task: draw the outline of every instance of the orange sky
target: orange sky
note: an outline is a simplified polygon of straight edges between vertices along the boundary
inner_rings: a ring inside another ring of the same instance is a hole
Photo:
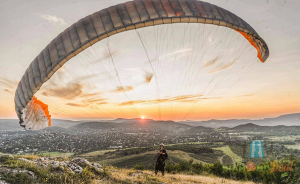
[[[252,70],[234,70],[234,66],[240,66],[230,60],[223,65],[225,59],[212,55],[199,61],[199,71],[203,71],[204,81],[194,73],[190,74],[189,65],[193,69],[197,65],[177,63],[175,68],[187,71],[189,80],[180,80],[185,75],[171,73],[170,63],[178,54],[182,60],[196,54],[191,48],[194,42],[188,43],[179,48],[169,46],[169,51],[159,55],[163,57],[160,62],[155,61],[155,44],[151,42],[151,38],[145,38],[149,48],[148,52],[154,52],[152,58],[155,71],[151,70],[144,52],[141,48],[140,42],[133,33],[125,33],[111,38],[108,44],[112,52],[126,95],[123,94],[111,63],[109,56],[105,55],[105,45],[107,41],[94,46],[94,48],[103,59],[103,65],[112,75],[112,80],[106,80],[105,75],[99,74],[100,78],[96,79],[84,74],[84,69],[78,64],[82,62],[88,62],[88,54],[83,53],[78,60],[74,59],[68,62],[77,63],[78,72],[68,64],[58,72],[56,78],[51,81],[65,80],[61,85],[61,89],[54,89],[51,83],[46,83],[36,95],[40,99],[49,105],[50,114],[55,118],[75,119],[80,118],[107,118],[111,119],[120,117],[129,118],[142,117],[154,119],[174,120],[199,119],[238,119],[243,118],[256,119],[300,112],[300,52],[300,38],[299,1],[293,0],[284,3],[275,1],[265,2],[257,0],[249,1],[243,0],[239,1],[235,0],[229,1],[213,0],[209,2],[231,11],[249,23],[268,44],[271,53],[269,59],[263,64],[254,59],[242,66],[251,66]],[[101,2],[97,1],[76,3],[68,0],[62,2],[39,2],[44,7],[49,7],[41,11],[34,1],[25,6],[17,6],[18,1],[7,1],[0,7],[1,17],[7,17],[0,22],[2,27],[0,31],[0,64],[0,118],[17,118],[14,108],[14,93],[18,82],[29,64],[52,39],[74,22],[87,15],[99,10],[126,1],[118,0]],[[220,80],[230,74],[234,75],[209,93],[204,89],[214,77]],[[80,90],[81,96],[64,95],[63,91],[71,90]],[[85,68],[97,75],[97,68],[92,65]],[[98,109],[91,109],[88,105],[96,103],[91,101],[97,99]],[[73,81],[68,72],[81,73]],[[157,85],[159,86],[161,96],[157,96]],[[179,77],[178,84],[171,76]],[[63,11],[63,7],[67,7],[68,11]],[[132,55],[135,51],[139,55]],[[17,12],[14,16],[11,12]],[[100,79],[103,83],[97,83]],[[195,85],[195,91],[191,90]],[[84,77],[90,78],[85,81]],[[219,29],[220,33],[225,32]]]

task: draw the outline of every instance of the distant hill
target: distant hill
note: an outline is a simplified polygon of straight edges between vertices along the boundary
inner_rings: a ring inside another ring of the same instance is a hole
[[[37,131],[40,132],[38,131],[48,132],[53,132],[68,133],[72,133],[74,132],[70,129],[65,128],[56,126],[50,126],[52,127],[47,127],[47,128],[40,130]]]
[[[77,130],[82,129],[80,130],[85,129],[109,129],[121,127],[122,125],[116,123],[108,122],[86,122],[78,124],[77,124],[71,127],[70,128],[70,129]]]
[[[239,125],[235,127],[231,128],[230,129],[230,130],[243,131],[260,131],[265,130],[265,126],[260,126],[252,123],[248,123],[248,124]],[[267,127],[270,128],[272,127]]]
[[[24,130],[24,128],[22,128],[19,124],[19,120],[15,119],[0,119],[0,132],[3,131],[13,131]]]
[[[197,121],[183,121],[179,122],[169,121],[157,121],[150,119],[142,120],[138,118],[130,119],[119,118],[114,120],[90,121],[76,121],[56,119],[52,119],[52,126],[75,130],[78,129],[102,129],[125,128],[138,128],[147,129],[153,131],[161,130],[162,131],[166,131],[170,130],[175,131],[185,131],[189,132],[198,131],[208,131],[211,129],[204,129],[204,127],[222,130],[227,130],[254,131],[259,129],[259,131],[269,131],[286,130],[292,128],[289,126],[295,126],[296,130],[300,124],[300,113],[294,114],[284,115],[274,118],[267,118],[259,120],[246,120],[248,119],[240,120],[235,119],[227,120],[219,120]],[[15,119],[0,119],[0,131],[11,131],[24,130],[19,124],[19,120]],[[191,127],[199,127],[194,130],[191,129]],[[272,126],[277,128],[268,129]],[[244,125],[246,126],[239,126]]]
[[[295,132],[300,131],[300,126],[286,126],[282,125],[274,126],[260,126],[255,124],[249,123],[247,124],[241,125],[234,127],[228,130],[231,130],[241,132],[249,132],[247,131],[256,132],[272,132],[276,133],[285,132]]]
[[[13,131],[24,130],[24,128],[19,125],[19,120],[17,119],[0,119],[0,131]],[[76,121],[66,120],[56,119],[52,119],[52,123],[51,121],[52,127],[55,127],[68,128],[74,125],[79,124],[85,121]]]
[[[258,120],[253,120],[243,119],[239,120],[239,119],[221,120],[217,120],[197,121],[182,121],[178,123],[180,123],[189,125],[194,126],[201,126],[213,128],[227,127],[232,128],[239,125],[251,123],[256,125],[265,126],[275,126],[279,125],[292,126],[300,126],[300,113],[294,113],[296,114],[291,114],[279,116],[280,117],[270,118],[266,118]]]
[[[134,119],[122,119],[122,124],[118,118],[117,122],[119,123],[115,123],[114,121],[108,121],[102,122],[104,121],[94,122],[87,122],[78,124],[71,127],[69,128],[74,130],[79,129],[103,129],[101,130],[117,128],[130,129],[134,130],[141,129],[153,131],[180,131],[185,130],[191,128],[191,126],[171,121],[161,121]]]
[[[196,126],[198,127],[192,127],[182,132],[183,135],[195,134],[203,132],[209,132],[214,130],[215,129],[201,126]]]

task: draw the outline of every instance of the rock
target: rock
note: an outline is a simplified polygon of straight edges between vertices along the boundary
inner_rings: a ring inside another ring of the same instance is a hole
[[[68,168],[71,172],[72,171],[76,173],[79,173],[79,175],[82,171],[83,170],[82,167],[74,163],[69,162],[71,163],[68,164]]]
[[[1,153],[0,158],[3,157],[14,158],[12,155],[8,154],[2,154]]]
[[[68,166],[69,162],[67,161],[63,161],[58,164],[64,168]]]
[[[30,177],[34,178],[35,176],[33,172],[31,171],[27,171],[27,173]]]
[[[0,184],[9,184],[9,183],[3,180],[0,180]]]
[[[48,157],[42,157],[40,158],[35,160],[34,163],[37,165],[44,167],[49,167],[47,166],[51,165],[52,159]]]
[[[92,167],[96,169],[96,170],[103,171],[102,166],[100,164],[96,163],[92,163],[91,166]]]
[[[32,163],[33,163],[33,161],[23,158],[19,158],[17,159],[25,162]]]
[[[56,168],[60,166],[60,162],[58,161],[51,161],[50,164],[52,167]]]
[[[87,166],[91,166],[91,165],[86,159],[82,158],[75,158],[71,160],[70,163],[74,163],[83,167]]]
[[[0,168],[0,173],[10,173],[10,172],[14,174],[14,175],[20,173],[27,173],[30,177],[34,178],[34,173],[31,171],[25,170],[27,169],[18,168],[12,169],[4,167]]]

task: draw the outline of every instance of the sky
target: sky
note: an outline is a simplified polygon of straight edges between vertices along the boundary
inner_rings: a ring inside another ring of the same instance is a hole
[[[108,39],[99,42],[78,57],[71,60],[55,74],[51,80],[47,81],[36,95],[40,99],[48,105],[51,117],[71,119],[103,118],[105,119],[121,117],[127,118],[140,117],[159,119],[185,120],[190,119],[239,119],[243,118],[256,119],[300,112],[300,65],[299,61],[300,57],[300,19],[300,0],[287,0],[283,1],[275,0],[211,0],[210,3],[217,5],[234,13],[249,23],[268,44],[271,55],[265,63],[261,63],[254,57],[256,53],[245,45],[226,50],[226,55],[210,54],[200,59],[192,60],[190,56],[196,56],[197,52],[192,49],[195,44],[207,37],[204,47],[208,53],[216,52],[213,46],[226,38],[233,38],[236,46],[244,43],[241,36],[225,28],[219,28],[214,30],[216,34],[209,34],[211,29],[202,25],[179,25],[151,28],[117,34]],[[102,9],[125,1],[118,0],[62,1],[43,1],[31,0],[25,1],[4,0],[0,2],[0,48],[0,118],[17,118],[14,108],[14,94],[18,82],[31,62],[49,42],[73,23],[86,16]],[[175,44],[165,44],[164,40],[171,40],[171,29],[178,35]],[[157,38],[160,33],[160,45],[162,49],[155,50],[156,44],[153,40]],[[242,52],[244,47],[250,50],[241,58],[234,54]],[[231,41],[226,41],[222,48],[218,48],[221,53]],[[180,45],[182,36],[187,41]],[[90,58],[98,58],[101,62],[94,61]],[[187,34],[181,35],[187,26]],[[203,36],[196,30],[204,30]],[[190,39],[189,34],[199,39]],[[112,58],[107,53],[107,49],[112,53]],[[147,48],[143,49],[142,43],[146,44]],[[148,51],[150,59],[146,57]],[[189,61],[183,64],[182,60]],[[188,81],[184,76],[186,72]],[[192,62],[197,61],[197,65]]]

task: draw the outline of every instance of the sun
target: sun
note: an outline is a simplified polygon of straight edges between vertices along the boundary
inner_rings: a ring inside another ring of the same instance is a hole
[[[141,119],[145,119],[145,117],[141,117]]]

